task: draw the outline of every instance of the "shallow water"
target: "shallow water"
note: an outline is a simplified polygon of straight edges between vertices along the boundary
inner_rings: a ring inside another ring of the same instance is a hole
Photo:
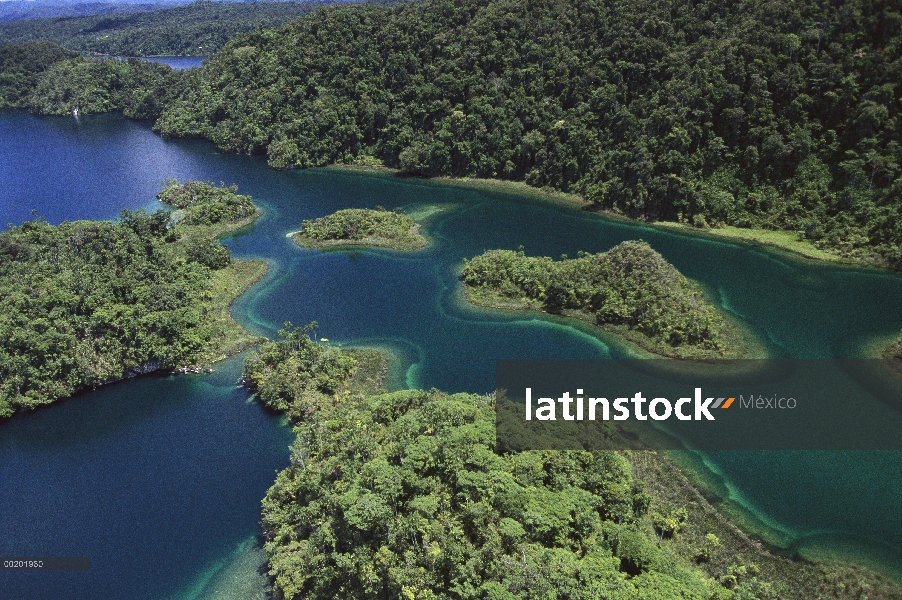
[[[271,265],[268,276],[233,305],[233,315],[253,331],[271,336],[285,322],[319,321],[318,335],[346,345],[374,345],[391,350],[398,365],[391,375],[396,385],[488,393],[494,386],[495,358],[581,358],[619,356],[627,352],[618,341],[586,326],[534,315],[477,309],[463,304],[456,272],[463,260],[490,248],[524,248],[528,254],[553,256],[605,250],[626,239],[644,238],[685,274],[699,282],[713,300],[768,342],[773,355],[800,358],[857,356],[867,343],[902,329],[902,276],[815,262],[773,250],[608,220],[534,197],[451,186],[381,174],[334,170],[272,171],[261,157],[222,155],[206,142],[161,140],[146,125],[111,116],[40,118],[7,110],[0,115],[0,208],[11,222],[20,223],[34,206],[50,222],[79,218],[110,218],[121,208],[158,207],[153,198],[164,177],[225,181],[252,195],[265,212],[255,225],[227,241],[235,256],[264,258]],[[53,543],[55,553],[76,553],[85,539],[98,540],[98,550],[115,541],[116,561],[93,560],[90,576],[100,578],[122,597],[204,597],[205,581],[223,581],[230,561],[241,564],[241,545],[258,531],[259,502],[276,469],[287,463],[288,433],[233,389],[206,389],[204,377],[138,380],[91,393],[0,426],[0,468],[5,484],[0,492],[0,515],[19,505],[30,508],[0,525],[0,552],[22,553],[32,544]],[[707,470],[728,500],[724,510],[804,555],[839,555],[902,572],[902,558],[891,548],[902,540],[902,453],[756,453],[722,452],[703,455]],[[298,229],[302,221],[343,208],[381,206],[427,215],[424,231],[434,244],[419,253],[402,254],[386,250],[317,251],[298,248],[285,235]],[[154,502],[119,502],[86,509],[107,498],[133,498],[133,489],[178,487],[173,478],[188,472],[204,474],[206,485],[153,496]],[[101,485],[97,476],[59,478],[60,471],[97,463],[108,453],[117,458]],[[192,423],[183,454],[147,453],[166,441],[180,422]],[[77,411],[82,411],[76,454],[55,442]],[[54,585],[86,582],[68,574],[23,587],[53,597]],[[48,431],[41,442],[20,448],[23,428],[33,421]],[[223,495],[211,501],[204,487],[232,486],[229,499],[243,508],[233,510],[222,507]],[[130,422],[117,445],[105,444],[104,423]],[[177,555],[177,569],[149,567],[145,556]],[[180,535],[185,522],[215,524],[216,533]],[[238,485],[230,460],[248,461],[247,471],[236,471],[254,485]],[[217,407],[230,429],[206,417],[206,401]],[[219,439],[215,461],[203,452],[212,438]],[[125,398],[134,409],[123,411],[109,396]],[[83,510],[95,510],[95,519],[81,519]],[[225,510],[229,520],[211,513]]]

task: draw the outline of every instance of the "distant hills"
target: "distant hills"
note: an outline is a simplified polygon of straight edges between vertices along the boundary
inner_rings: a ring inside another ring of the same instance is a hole
[[[28,0],[9,0],[0,2],[0,22],[4,22],[61,17],[72,17],[128,13],[144,11],[150,11],[187,3],[182,1],[133,2],[126,0],[117,2],[105,1],[75,2]]]
[[[217,2],[202,0],[188,4],[177,0],[159,3],[123,2],[59,3],[24,0],[0,1],[0,43],[19,43],[43,40],[53,42],[65,48],[85,53],[138,56],[161,55],[212,55],[236,34],[253,30],[259,27],[274,28],[307,13],[313,8],[330,2],[323,0],[308,0],[295,2]],[[68,10],[71,14],[47,18],[55,9]],[[17,13],[14,6],[21,7]]]

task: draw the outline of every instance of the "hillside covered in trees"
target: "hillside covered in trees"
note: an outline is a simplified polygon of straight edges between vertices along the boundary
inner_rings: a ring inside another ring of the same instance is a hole
[[[845,255],[902,265],[902,131],[899,124],[902,71],[902,12],[897,4],[862,0],[774,2],[548,0],[528,3],[511,0],[426,0],[389,9],[373,6],[327,7],[276,31],[255,31],[233,41],[202,70],[201,81],[167,109],[155,127],[166,136],[204,136],[230,152],[267,153],[272,167],[306,167],[373,157],[410,173],[503,178],[580,194],[596,205],[641,220],[673,220],[701,226],[720,224],[790,230]]]
[[[182,3],[177,1],[153,2],[132,1],[118,2],[114,0],[69,0],[45,0],[38,2],[31,0],[4,0],[0,5],[0,23],[28,20],[47,19],[57,17],[70,17],[125,13],[155,10]]]
[[[187,5],[165,8],[146,12],[78,17],[66,17],[12,22],[0,24],[0,40],[10,43],[20,43],[39,40],[53,42],[68,49],[86,53],[95,53],[122,56],[183,55],[212,55],[237,34],[254,30],[259,26],[270,28],[284,24],[308,12],[319,3],[281,2],[248,3],[242,2],[213,2],[201,0]]]
[[[87,59],[48,42],[30,42],[23,44],[0,44],[0,108],[25,108],[37,114],[58,115],[69,114],[77,107],[81,114],[115,112],[122,112],[126,117],[138,119],[157,119],[163,108],[180,95],[191,80],[192,73],[178,71],[166,65],[133,59]]]
[[[57,63],[69,59],[75,58],[78,54],[63,49],[56,45],[48,42],[33,42],[22,44],[0,44],[0,108],[19,107],[24,109],[27,96],[33,91],[42,73]]]
[[[0,233],[0,333],[4,342],[0,349],[0,418],[11,416],[17,409],[33,408],[124,376],[210,362],[257,340],[229,318],[228,307],[231,301],[267,271],[263,261],[233,261],[228,250],[214,237],[251,222],[256,213],[201,226],[175,225],[165,210],[149,215],[141,211],[123,211],[117,221],[75,221],[53,226],[39,219]]]

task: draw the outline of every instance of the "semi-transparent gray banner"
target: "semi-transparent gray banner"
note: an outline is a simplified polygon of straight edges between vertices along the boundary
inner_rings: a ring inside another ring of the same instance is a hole
[[[610,360],[499,360],[496,367],[497,399],[497,443],[499,451],[542,449],[625,449],[630,448],[728,450],[902,450],[902,362],[878,360],[742,360],[697,362],[676,360],[618,359]]]

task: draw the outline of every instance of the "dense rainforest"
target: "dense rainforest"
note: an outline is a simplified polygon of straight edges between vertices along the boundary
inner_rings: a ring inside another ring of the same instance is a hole
[[[263,502],[263,522],[277,598],[449,598],[458,597],[513,598],[542,597],[566,590],[573,598],[594,597],[603,592],[625,598],[652,597],[654,593],[677,598],[709,598],[714,585],[655,546],[638,524],[650,501],[631,477],[628,461],[613,453],[522,453],[504,457],[494,454],[494,414],[491,397],[412,391],[368,395],[349,382],[360,366],[348,352],[310,340],[311,327],[293,328],[288,325],[279,341],[267,343],[247,361],[246,376],[252,388],[266,405],[288,411],[297,424],[291,467],[281,472]]]
[[[170,7],[148,12],[136,12],[123,14],[52,18],[4,23],[0,24],[0,40],[10,43],[20,43],[39,40],[52,42],[69,49],[85,53],[96,53],[120,56],[191,55],[207,56],[215,53],[236,34],[254,30],[258,27],[271,28],[284,24],[308,12],[320,2],[214,2],[201,0],[184,6]]]
[[[387,9],[373,6],[327,7],[278,30],[253,32],[236,38],[204,68],[198,83],[165,111],[155,128],[165,135],[206,137],[230,152],[267,153],[272,167],[300,167],[375,159],[412,173],[503,178],[580,194],[595,205],[638,219],[679,221],[704,227],[720,224],[790,230],[840,254],[902,266],[902,128],[900,116],[902,88],[902,10],[896,3],[865,0],[770,2],[548,0],[526,3],[515,0],[427,0]]]
[[[154,10],[165,8],[176,3],[170,2],[117,2],[109,0],[87,0],[83,1],[49,0],[38,2],[31,0],[4,0],[0,5],[0,23],[29,20],[47,19],[57,17],[69,17],[124,13]]]
[[[514,599],[567,598],[742,600],[788,598],[890,597],[892,586],[846,567],[824,568],[772,556],[740,534],[697,496],[687,497],[688,483],[667,461],[650,452],[534,451],[496,454],[494,396],[407,390],[388,393],[380,387],[385,362],[373,351],[347,350],[312,340],[316,323],[298,329],[287,323],[278,340],[266,343],[246,361],[245,380],[263,404],[288,414],[297,434],[288,468],[280,472],[263,502],[262,523],[276,599],[414,598],[449,599],[455,598]]]
[[[706,300],[700,290],[646,243],[640,240],[624,242],[602,254],[582,254],[577,258],[555,261],[547,257],[527,257],[522,251],[490,250],[465,262],[461,275],[470,301],[478,304],[506,308],[528,308],[577,317],[621,333],[648,350],[670,356],[731,358],[743,346],[730,334],[731,326]]]
[[[175,225],[168,212],[161,210],[152,214],[125,210],[116,221],[75,221],[53,226],[38,218],[0,233],[0,336],[5,342],[0,348],[0,419],[22,408],[33,408],[116,379],[139,373],[209,362],[244,345],[257,342],[228,317],[228,303],[264,273],[266,268],[261,261],[232,261],[228,249],[215,240],[215,236],[252,221],[255,213],[205,226]]]
[[[349,245],[378,246],[401,250],[414,250],[426,246],[428,242],[419,231],[419,225],[413,219],[399,211],[390,211],[383,209],[344,209],[323,217],[312,220],[303,220],[302,231],[294,234],[291,238],[298,244],[307,247],[322,248]]]
[[[24,101],[24,107],[35,113],[60,115],[71,113],[76,107],[81,114],[113,112],[121,112],[127,117],[137,119],[156,119],[170,102],[181,93],[190,80],[191,75],[176,70],[166,65],[132,58],[127,60],[109,59],[93,60],[78,57],[54,64],[40,75],[34,88]]]

